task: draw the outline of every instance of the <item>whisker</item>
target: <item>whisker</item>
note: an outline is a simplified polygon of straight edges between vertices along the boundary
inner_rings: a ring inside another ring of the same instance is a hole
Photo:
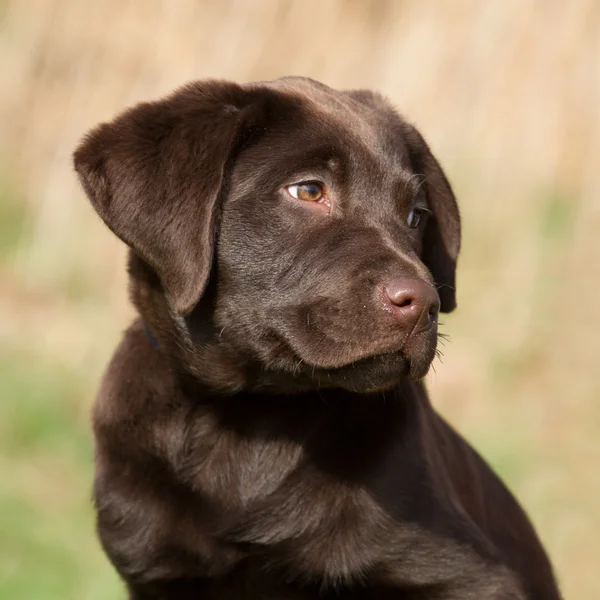
[[[456,289],[455,287],[450,285],[451,284],[441,283],[435,282],[435,286],[438,288],[441,288],[446,287],[452,290],[452,291],[456,291]]]

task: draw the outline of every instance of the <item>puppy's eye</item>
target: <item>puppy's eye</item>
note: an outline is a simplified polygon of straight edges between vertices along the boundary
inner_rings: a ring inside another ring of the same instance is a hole
[[[416,229],[419,225],[424,215],[428,212],[427,209],[415,207],[409,213],[407,219],[407,225],[411,228]]]
[[[322,184],[315,182],[305,182],[302,183],[291,185],[286,188],[289,194],[294,198],[309,202],[317,202],[323,198],[324,192]]]

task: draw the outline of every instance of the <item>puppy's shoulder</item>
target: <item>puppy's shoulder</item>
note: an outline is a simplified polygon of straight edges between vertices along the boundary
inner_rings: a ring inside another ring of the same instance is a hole
[[[186,399],[180,387],[178,378],[167,358],[153,343],[144,329],[143,322],[138,319],[128,328],[120,344],[116,349],[104,375],[101,387],[95,403],[93,415],[94,427],[97,439],[112,436],[123,438],[125,443],[135,443],[149,431],[159,427],[164,427],[166,421],[182,418],[186,411]]]

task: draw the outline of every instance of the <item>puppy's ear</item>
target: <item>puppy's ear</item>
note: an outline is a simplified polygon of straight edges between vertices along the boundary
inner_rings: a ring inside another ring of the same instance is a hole
[[[228,163],[242,139],[254,109],[252,100],[242,87],[231,83],[207,81],[190,84],[164,100],[140,104],[125,112],[110,123],[103,124],[88,134],[74,154],[74,164],[82,185],[93,206],[109,228],[157,272],[172,309],[179,315],[188,314],[198,302],[207,283],[211,267],[219,210],[219,202]]]
[[[423,187],[427,197],[428,206],[432,212],[425,228],[423,242],[422,259],[432,274],[437,286],[441,304],[440,311],[448,313],[456,308],[456,265],[460,247],[461,233],[460,214],[453,191],[441,167],[421,135],[413,126],[403,122],[403,132],[413,169],[424,178]]]

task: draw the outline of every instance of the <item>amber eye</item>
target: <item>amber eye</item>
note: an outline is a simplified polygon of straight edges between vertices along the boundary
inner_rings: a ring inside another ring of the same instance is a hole
[[[289,194],[294,198],[305,201],[312,202],[317,202],[324,196],[323,186],[317,182],[306,182],[297,184],[291,185],[286,188]]]
[[[414,229],[418,227],[424,214],[428,211],[423,208],[413,208],[409,213],[407,219],[407,224],[409,227]]]

